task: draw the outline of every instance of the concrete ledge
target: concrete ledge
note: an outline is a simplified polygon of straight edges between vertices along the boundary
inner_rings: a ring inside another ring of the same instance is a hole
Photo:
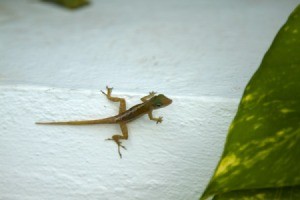
[[[66,126],[38,126],[33,122],[42,120],[64,120],[91,119],[104,117],[116,114],[119,105],[110,102],[98,91],[59,89],[41,87],[1,86],[0,91],[0,112],[1,118],[0,131],[0,175],[1,199],[56,199],[110,199],[163,199],[197,199],[211,176],[221,154],[228,127],[235,113],[238,103],[237,99],[203,97],[193,98],[170,96],[173,100],[173,104],[163,109],[155,111],[155,115],[164,116],[164,123],[156,125],[145,116],[129,124],[129,140],[123,143],[129,149],[123,152],[123,159],[119,159],[116,144],[103,140],[118,132],[120,128],[116,125]],[[115,90],[114,95],[126,97],[129,106],[139,103],[139,99],[143,94],[132,94],[126,95]]]

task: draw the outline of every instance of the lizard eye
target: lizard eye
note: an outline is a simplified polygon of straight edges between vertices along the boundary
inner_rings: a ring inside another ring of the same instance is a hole
[[[161,104],[156,104],[157,107],[161,107]]]

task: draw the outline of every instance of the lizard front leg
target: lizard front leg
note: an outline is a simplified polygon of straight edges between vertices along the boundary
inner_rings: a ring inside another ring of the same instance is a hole
[[[149,95],[142,97],[141,100],[143,102],[145,102],[149,99],[153,97],[156,93],[157,92],[152,92],[154,91],[150,92],[149,91]]]
[[[120,141],[118,140],[124,139],[122,140],[127,140],[128,138],[128,132],[127,125],[124,123],[120,123],[120,127],[122,132],[122,135],[113,135],[112,138],[108,138],[107,140],[111,140],[115,141],[115,142],[118,146],[118,152],[121,159],[122,157],[122,155],[120,151],[120,147],[126,150],[126,147],[122,145]]]
[[[161,123],[162,123],[163,119],[162,121],[163,117],[161,117],[161,116],[157,118],[153,117],[152,112],[152,111],[151,109],[148,113],[148,116],[150,120],[156,121],[156,124]]]
[[[126,110],[126,102],[124,98],[112,97],[111,95],[113,88],[108,88],[110,87],[106,86],[107,92],[108,93],[106,93],[101,90],[101,91],[107,98],[108,99],[111,101],[116,102],[120,102],[119,113],[125,112]]]

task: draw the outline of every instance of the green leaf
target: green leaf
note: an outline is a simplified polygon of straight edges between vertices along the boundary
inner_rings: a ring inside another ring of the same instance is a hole
[[[75,9],[89,4],[89,0],[42,0],[42,1],[51,3],[55,3],[63,6],[70,9]]]
[[[277,199],[275,200],[284,199],[291,199],[293,200],[300,199],[300,189],[299,185],[294,187],[290,187],[274,188],[266,189],[248,190],[244,190],[234,191],[215,196],[213,200],[234,200],[249,199],[247,200],[257,199],[261,200],[263,199],[272,200]]]
[[[258,199],[300,199],[300,4],[290,16],[287,22],[281,29],[275,38],[269,50],[265,55],[259,68],[249,82],[245,90],[236,115],[230,127],[222,157],[209,184],[201,198],[205,199],[215,194],[215,199],[247,199],[251,198]]]
[[[89,1],[87,0],[57,0],[55,1],[61,4],[66,7],[71,9],[80,7],[84,5],[88,4]]]

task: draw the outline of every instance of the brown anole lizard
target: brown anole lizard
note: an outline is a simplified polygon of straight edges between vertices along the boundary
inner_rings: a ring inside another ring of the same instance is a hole
[[[169,105],[172,103],[172,100],[163,95],[164,94],[155,95],[155,92],[151,92],[146,96],[141,99],[142,103],[134,106],[127,110],[126,109],[126,102],[124,98],[112,97],[111,94],[113,88],[106,87],[107,93],[101,91],[108,99],[114,102],[120,102],[119,114],[111,117],[100,119],[93,120],[75,121],[53,122],[36,122],[36,124],[57,125],[79,125],[102,124],[119,124],[121,129],[122,135],[114,135],[106,140],[113,140],[118,146],[118,152],[121,159],[122,155],[120,151],[120,147],[127,149],[122,145],[120,140],[128,140],[128,134],[127,123],[145,114],[148,114],[149,119],[155,121],[158,123],[162,123],[162,117],[157,118],[152,116],[152,111]]]

